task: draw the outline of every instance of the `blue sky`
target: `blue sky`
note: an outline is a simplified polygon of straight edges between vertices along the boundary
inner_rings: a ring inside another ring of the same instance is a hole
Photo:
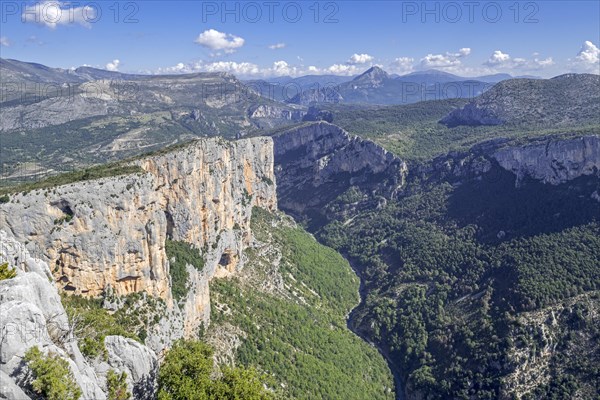
[[[567,72],[600,72],[599,56],[600,36],[600,1],[443,1],[439,2],[387,1],[290,2],[286,1],[227,2],[177,1],[21,2],[1,1],[1,56],[66,68],[87,65],[126,72],[147,72],[152,73],[224,70],[243,76],[301,75],[311,73],[356,74],[378,64],[388,71],[401,74],[424,69],[434,68],[468,76],[502,72],[518,75],[552,76]]]

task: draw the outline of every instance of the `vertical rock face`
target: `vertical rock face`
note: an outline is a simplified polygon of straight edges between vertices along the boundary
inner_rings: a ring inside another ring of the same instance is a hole
[[[216,273],[227,274],[240,268],[243,262],[242,251],[250,239],[250,220],[252,207],[256,206],[275,211],[277,204],[274,181],[272,141],[268,138],[254,138],[231,142],[220,139],[202,140],[178,150],[136,161],[144,173],[75,183],[46,190],[39,190],[11,196],[11,201],[0,206],[0,226],[20,241],[27,244],[28,249],[48,263],[57,286],[66,292],[88,296],[99,296],[110,287],[115,295],[123,295],[144,291],[173,305],[170,287],[169,264],[165,250],[165,239],[184,241],[201,250],[205,261],[204,270],[190,276],[190,291],[181,308],[186,320],[184,334],[192,332],[201,322],[209,319],[208,282]]]
[[[515,143],[503,138],[499,138],[478,144],[464,152],[453,152],[437,157],[430,162],[419,165],[413,172],[418,177],[422,180],[438,180],[447,179],[454,182],[459,182],[480,177],[490,171],[495,165],[515,175],[515,187],[521,187],[526,179],[530,179],[551,185],[560,185],[583,176],[600,177],[600,135],[589,135],[575,138],[563,138],[550,136],[537,138],[526,144]]]
[[[526,177],[531,178],[555,185],[583,176],[598,174],[600,170],[600,136],[594,135],[564,140],[549,140],[520,147],[510,147],[496,151],[492,156],[503,168],[514,173],[517,177],[517,185]]]
[[[318,209],[332,200],[351,186],[356,185],[368,192],[388,197],[403,185],[407,167],[406,163],[373,142],[351,135],[337,126],[324,122],[318,122],[287,131],[274,137],[276,169],[278,185],[278,193],[282,209],[299,215],[309,209]]]
[[[76,383],[82,389],[82,399],[105,399],[106,397],[101,388],[96,374],[83,358],[71,331],[68,320],[57,290],[49,281],[50,272],[46,263],[34,257],[17,241],[4,231],[0,229],[0,263],[8,262],[10,268],[16,270],[17,277],[0,281],[0,399],[29,399],[23,390],[30,386],[30,379],[24,366],[23,357],[27,350],[37,345],[44,353],[52,352],[67,361]]]
[[[158,368],[157,356],[151,349],[135,341],[118,336],[108,336],[105,341],[107,352],[107,363],[86,360],[82,355],[63,306],[57,289],[50,280],[50,272],[47,264],[31,255],[28,250],[6,232],[0,229],[0,263],[6,262],[18,273],[15,278],[0,281],[0,399],[22,400],[39,397],[31,392],[31,377],[23,361],[24,354],[32,347],[38,347],[42,352],[56,355],[66,361],[76,383],[81,390],[83,399],[96,400],[106,399],[105,388],[106,375],[109,369],[114,369],[117,373],[126,372],[129,388],[137,399],[153,398]]]

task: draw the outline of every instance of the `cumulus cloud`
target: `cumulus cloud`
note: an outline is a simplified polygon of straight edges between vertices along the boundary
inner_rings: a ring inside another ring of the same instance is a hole
[[[487,65],[491,67],[498,66],[509,62],[511,59],[510,55],[499,50],[496,50],[485,63],[485,65]]]
[[[461,65],[461,59],[467,56],[471,53],[471,48],[462,48],[456,53],[447,52],[444,54],[429,54],[421,59],[420,62],[421,67],[426,68],[443,68],[456,67]]]
[[[414,71],[414,59],[409,57],[400,57],[395,59],[390,64],[389,70],[394,73],[401,74],[406,74]]]
[[[89,5],[79,7],[75,6],[71,7],[70,3],[50,0],[46,0],[24,7],[22,14],[22,19],[24,22],[41,24],[51,29],[55,29],[58,25],[80,25],[91,29],[91,24],[95,22],[99,19],[98,11],[97,7]]]
[[[484,64],[494,70],[503,69],[539,70],[554,65],[555,63],[552,57],[550,57],[543,59],[538,58],[539,53],[534,53],[534,57],[531,61],[524,58],[517,57],[513,58],[507,53],[505,53],[500,50],[495,50]]]
[[[115,72],[118,71],[119,63],[120,65],[120,60],[116,59],[114,59],[114,60],[106,64],[105,68],[106,70]]]
[[[243,38],[230,34],[218,31],[213,29],[209,29],[201,33],[195,41],[195,43],[213,50],[222,50],[227,53],[231,53],[244,45],[245,41]]]
[[[347,64],[352,65],[365,64],[370,62],[374,59],[371,55],[367,54],[358,54],[354,53],[350,58],[347,63]]]
[[[537,66],[540,68],[545,68],[554,65],[555,63],[552,57],[549,57],[545,59],[538,59],[537,57],[532,61],[533,65]]]
[[[599,63],[600,59],[600,49],[590,41],[585,41],[583,45],[575,59],[578,62],[585,64],[595,64]]]
[[[326,73],[335,75],[348,76],[352,76],[357,74],[363,71],[354,65],[342,64],[333,64],[327,68],[322,71],[322,73]]]
[[[260,73],[260,69],[256,64],[245,62],[221,61],[206,63],[202,61],[196,61],[198,62],[184,63],[179,63],[174,66],[165,68],[160,68],[156,73],[186,73],[209,72],[227,72],[236,75],[256,75]]]
[[[223,61],[214,62],[205,64],[202,69],[207,72],[227,72],[231,73],[235,75],[253,75],[259,73],[259,67],[253,63],[243,62]]]
[[[272,71],[275,76],[278,76],[293,75],[295,71],[294,67],[292,67],[285,61],[280,60],[282,61],[277,61],[273,63]]]
[[[267,47],[272,50],[281,49],[286,47],[286,44],[284,43],[278,43],[274,44]]]
[[[0,46],[3,46],[8,47],[12,44],[6,36],[1,36],[0,39]]]

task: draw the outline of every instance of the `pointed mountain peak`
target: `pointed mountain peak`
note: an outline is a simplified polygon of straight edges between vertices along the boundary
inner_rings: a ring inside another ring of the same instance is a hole
[[[389,79],[389,75],[384,70],[377,66],[373,66],[362,74],[354,79],[356,81],[367,81],[381,82],[382,80]]]

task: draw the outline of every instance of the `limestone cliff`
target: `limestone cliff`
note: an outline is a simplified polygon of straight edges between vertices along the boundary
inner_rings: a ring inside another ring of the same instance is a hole
[[[274,181],[272,141],[268,138],[255,138],[231,142],[220,139],[201,140],[181,149],[135,161],[142,169],[143,173],[75,183],[50,189],[12,195],[10,202],[0,207],[0,226],[49,264],[56,284],[64,292],[86,296],[98,296],[109,289],[118,296],[142,291],[165,300],[177,315],[166,316],[157,333],[161,338],[193,335],[201,323],[206,323],[210,317],[208,283],[214,275],[230,273],[243,266],[242,251],[250,239],[250,219],[252,207],[257,206],[274,211],[277,206]],[[165,250],[166,238],[189,243],[201,252],[206,264],[201,272],[190,267],[189,294],[179,305],[174,303],[171,293],[169,262]],[[157,337],[148,341],[157,352],[166,345]],[[178,321],[183,319],[183,329]]]
[[[560,184],[582,176],[597,174],[600,170],[600,136],[595,135],[562,140],[545,140],[520,147],[510,147],[496,151],[492,156],[503,168],[514,173],[517,177],[517,184],[527,177],[553,184]]]
[[[77,339],[73,333],[74,326],[70,324],[57,289],[50,281],[51,274],[47,263],[33,255],[7,232],[0,230],[0,263],[8,262],[10,268],[17,272],[17,277],[0,281],[0,399],[21,400],[38,397],[31,389],[31,377],[23,360],[24,355],[31,347],[38,347],[42,352],[55,354],[66,361],[76,383],[82,391],[82,400],[106,400],[106,374],[111,369],[127,373],[129,389],[139,399],[152,399],[158,367],[158,361],[154,352],[142,344],[117,336],[106,337],[107,357],[101,362],[91,362],[83,357]]]
[[[311,209],[317,210],[335,198],[350,186],[355,185],[366,191],[385,197],[389,197],[402,187],[407,169],[406,163],[373,142],[352,135],[335,125],[325,122],[319,122],[305,125],[282,133],[274,137],[276,172],[278,184],[278,196],[282,209],[297,215]]]
[[[480,177],[491,170],[493,165],[497,165],[503,169],[515,175],[515,186],[520,187],[526,179],[532,179],[546,184],[559,185],[583,176],[600,176],[600,135],[590,135],[575,138],[543,137],[525,144],[512,143],[505,139],[497,139],[479,144],[473,147],[467,152],[461,153],[455,152],[440,156],[428,163],[417,167],[418,175],[423,179],[437,179],[462,180]]]

